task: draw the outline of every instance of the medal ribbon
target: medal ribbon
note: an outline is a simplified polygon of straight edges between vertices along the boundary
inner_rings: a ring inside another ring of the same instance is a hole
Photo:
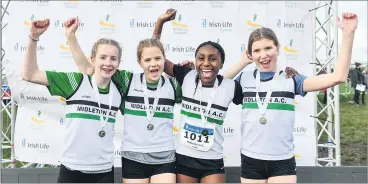
[[[264,102],[262,103],[259,96],[260,88],[260,82],[261,84],[260,77],[260,70],[258,70],[256,76],[256,99],[259,110],[261,117],[265,117],[264,116],[267,110],[267,105],[268,107],[269,102],[272,92],[272,85],[274,81],[277,77],[279,72],[281,71],[276,70],[276,71],[273,77],[271,82],[271,86],[266,94],[266,96]]]
[[[149,104],[148,93],[147,88],[145,75],[143,75],[142,83],[143,87],[144,95],[144,99],[146,115],[149,122],[150,124],[152,120],[157,107],[159,98],[158,96],[159,88],[160,90],[162,83],[162,79],[160,75],[160,77],[156,91],[153,93],[155,93],[154,97],[153,108],[151,109],[149,108]]]
[[[114,93],[112,89],[112,83],[110,79],[109,90],[109,95],[108,93],[109,99],[109,109],[107,110],[107,114],[105,119],[104,121],[103,114],[104,113],[100,113],[100,117],[101,129],[103,130],[106,125],[108,121],[109,115],[111,110],[112,104]],[[97,84],[95,79],[93,75],[91,78],[92,85],[94,92],[95,97],[96,95],[97,102],[100,109],[102,111],[100,100],[100,94],[98,90]]]
[[[207,115],[215,99],[216,93],[217,93],[218,81],[217,76],[216,79],[214,86],[212,90],[212,92],[209,97],[207,103],[206,111],[205,111]],[[200,103],[200,112],[203,125],[204,124],[208,123],[207,122],[207,118],[209,117],[205,117],[201,103],[201,100]],[[200,79],[198,83],[198,84],[200,88],[200,99],[202,99],[202,84]]]

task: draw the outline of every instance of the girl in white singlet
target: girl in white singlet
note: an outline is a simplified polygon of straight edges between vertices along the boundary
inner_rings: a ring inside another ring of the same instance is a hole
[[[49,19],[32,22],[25,58],[22,69],[22,78],[27,81],[46,86],[51,95],[64,97],[66,100],[66,118],[65,125],[67,128],[67,134],[65,138],[61,160],[61,164],[57,181],[59,183],[114,183],[113,156],[113,152],[114,148],[113,143],[113,130],[116,116],[118,112],[121,102],[121,95],[115,84],[111,81],[111,77],[119,67],[122,50],[117,41],[109,39],[99,39],[93,46],[91,59],[94,71],[94,75],[85,75],[75,72],[70,72],[66,73],[62,72],[42,71],[38,68],[36,52],[37,44],[41,35],[46,31],[50,24]],[[65,24],[68,28],[70,20]]]
[[[118,70],[111,79],[116,83],[123,94],[124,114],[124,130],[121,148],[123,183],[176,183],[175,168],[175,153],[174,140],[172,131],[173,127],[173,111],[175,103],[180,103],[181,99],[181,88],[174,78],[166,78],[161,75],[164,69],[165,55],[164,48],[158,39],[146,39],[139,42],[137,49],[137,59],[144,72],[134,74],[124,70]],[[73,37],[69,37],[68,40],[74,58],[79,70],[83,73],[92,73],[92,68],[80,47],[74,34]]]
[[[350,63],[355,30],[357,26],[357,16],[352,13],[343,13],[341,22],[337,21],[339,27],[342,31],[342,42],[337,64],[333,73],[308,77],[297,75],[291,79],[286,79],[283,76],[283,71],[277,67],[277,58],[280,46],[277,38],[274,32],[268,28],[260,28],[252,32],[249,38],[248,45],[249,57],[254,60],[259,69],[247,72],[242,72],[238,79],[243,89],[242,123],[241,127],[242,133],[241,162],[241,183],[283,183],[296,182],[296,165],[293,150],[293,131],[295,120],[295,111],[294,101],[295,95],[305,96],[306,92],[322,90],[339,84],[345,81],[347,77]],[[225,75],[232,78],[243,69],[239,64],[235,64],[233,68],[229,68]]]

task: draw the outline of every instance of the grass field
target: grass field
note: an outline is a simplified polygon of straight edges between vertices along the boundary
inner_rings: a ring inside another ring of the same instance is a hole
[[[340,114],[341,145],[341,149],[342,165],[349,166],[367,166],[367,155],[368,127],[368,94],[365,95],[366,103],[365,105],[357,105],[349,103],[353,98],[353,94],[345,96],[340,94]],[[6,130],[10,121],[10,119],[3,112],[3,129]],[[4,158],[10,159],[10,149],[3,149]],[[16,167],[21,167],[23,164],[17,161]],[[323,96],[323,92],[317,97],[322,101]],[[328,152],[326,151],[320,151],[320,155]],[[10,131],[8,131],[7,136],[10,137]],[[326,141],[326,137],[322,137],[321,139]],[[326,117],[323,113],[320,118]],[[6,166],[7,164],[2,166]],[[340,91],[343,92],[343,90]]]
[[[350,166],[368,166],[367,159],[368,125],[368,95],[365,93],[365,105],[361,105],[361,95],[360,98],[360,105],[356,105],[349,102],[353,100],[353,93],[347,95],[340,95],[340,126],[341,148],[341,165]],[[319,93],[318,98],[322,101],[323,97],[323,93]],[[327,151],[322,151],[322,149],[319,149],[319,154],[327,153]],[[324,118],[327,116],[323,114],[319,118]],[[321,140],[327,140],[327,137],[322,137]],[[343,90],[340,91],[343,92]]]

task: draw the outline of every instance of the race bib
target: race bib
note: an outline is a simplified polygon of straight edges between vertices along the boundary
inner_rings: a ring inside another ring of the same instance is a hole
[[[206,127],[202,127],[202,125],[199,125],[188,122],[190,121],[185,121],[181,127],[180,136],[180,143],[184,145],[200,151],[208,151],[212,148],[214,143],[215,127],[212,123],[207,123]],[[202,133],[203,130],[206,130],[206,134],[204,136]]]

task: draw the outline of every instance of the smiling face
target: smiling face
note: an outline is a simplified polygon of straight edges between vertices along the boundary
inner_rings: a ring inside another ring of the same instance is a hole
[[[94,66],[95,70],[95,76],[99,76],[103,79],[111,79],[112,76],[118,68],[120,63],[119,58],[119,50],[116,46],[112,45],[104,44],[99,44],[97,48],[96,56],[95,56],[91,58],[93,66]]]
[[[94,75],[99,78],[103,80],[110,80],[112,76],[118,68],[119,67],[122,51],[122,50],[118,42],[114,40],[110,39],[103,38],[96,41],[92,49],[91,58],[92,65],[94,66]]]
[[[279,50],[276,46],[273,41],[265,38],[262,39],[254,42],[253,41],[252,48],[252,57],[256,64],[260,69],[260,71],[265,72],[276,72],[273,70],[276,70],[276,66],[277,58],[279,54]]]
[[[146,77],[147,82],[156,82],[159,80],[164,68],[164,57],[161,51],[158,47],[147,47],[142,49],[142,54],[139,65],[143,68]]]
[[[279,43],[277,38],[275,34],[271,29],[267,28],[259,28],[251,33],[248,43],[248,50],[253,60],[259,68],[261,72],[275,72],[277,64],[277,58],[279,54]]]
[[[219,72],[223,65],[222,63],[221,56],[220,52],[213,46],[209,44],[203,46],[199,48],[197,53],[196,55],[196,59],[195,66],[196,64],[196,69],[200,77],[202,84],[213,84]]]
[[[144,72],[146,77],[146,81],[151,83],[159,81],[160,77],[163,72],[165,59],[164,50],[162,45],[159,40],[155,39],[145,39],[140,42],[138,46],[137,52],[137,56],[139,64],[142,68]]]

